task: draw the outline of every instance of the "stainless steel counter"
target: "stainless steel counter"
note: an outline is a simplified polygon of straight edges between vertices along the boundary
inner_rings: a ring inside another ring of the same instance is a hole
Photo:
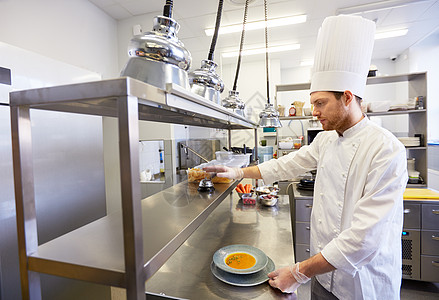
[[[262,250],[274,261],[276,268],[287,265],[294,261],[289,201],[288,196],[282,195],[276,207],[266,207],[259,204],[254,206],[242,204],[235,192],[228,196],[211,214],[207,219],[192,235],[170,258],[153,277],[146,282],[146,292],[153,294],[164,294],[171,297],[189,299],[297,299],[296,294],[284,294],[277,290],[270,287],[267,282],[257,286],[249,287],[238,287],[229,285],[217,279],[210,271],[210,266],[214,252],[224,246],[234,244],[246,244],[254,246]]]

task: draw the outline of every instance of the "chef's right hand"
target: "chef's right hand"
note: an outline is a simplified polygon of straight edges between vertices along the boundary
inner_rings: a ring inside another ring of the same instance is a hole
[[[204,171],[209,172],[217,173],[216,176],[221,177],[223,177],[233,179],[238,179],[238,180],[243,178],[244,174],[243,170],[240,168],[233,168],[225,166],[215,165],[217,166],[207,166],[203,168]]]

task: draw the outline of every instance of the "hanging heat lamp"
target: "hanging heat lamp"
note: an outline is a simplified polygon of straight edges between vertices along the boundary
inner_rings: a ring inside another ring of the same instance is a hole
[[[212,38],[211,45],[207,60],[202,60],[201,64],[201,68],[189,73],[189,81],[191,88],[192,92],[201,96],[220,105],[221,105],[221,100],[220,95],[224,89],[224,84],[222,80],[215,70],[218,65],[213,61],[214,57],[214,52],[217,40],[221,19],[223,3],[223,0],[219,0],[215,29],[214,34]]]
[[[121,72],[121,76],[128,76],[150,84],[165,90],[167,83],[174,83],[180,85],[186,89],[190,89],[187,71],[190,67],[192,58],[189,52],[178,38],[177,35],[180,26],[172,17],[173,0],[167,0],[163,12],[163,16],[155,16],[153,23],[153,30],[133,37],[130,42],[128,48],[129,60]]]
[[[243,101],[239,97],[239,93],[237,90],[237,83],[239,75],[240,68],[242,56],[242,50],[244,42],[245,31],[245,27],[247,19],[248,9],[248,5],[251,0],[245,0],[245,6],[241,36],[240,45],[237,64],[234,83],[232,90],[229,91],[229,96],[222,100],[222,105],[227,108],[233,110],[240,115],[244,116],[245,112],[245,105]]]
[[[269,70],[268,63],[269,65],[268,54],[268,42],[267,13],[268,9],[267,8],[267,0],[264,0],[264,4],[265,26],[265,51],[266,73],[266,78],[267,84],[266,88],[267,92],[267,102],[263,111],[259,115],[260,119],[259,126],[264,128],[269,127],[273,128],[274,127],[283,127],[279,119],[279,113],[273,106],[270,102],[269,81]]]

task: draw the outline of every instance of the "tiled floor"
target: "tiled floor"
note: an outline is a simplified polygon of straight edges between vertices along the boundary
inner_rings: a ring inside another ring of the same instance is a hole
[[[422,300],[439,299],[439,283],[434,283],[424,282],[409,280],[403,280],[401,291],[401,300]]]
[[[403,280],[402,284],[401,293],[401,300],[435,300],[439,299],[439,283],[434,283],[424,282],[409,280]],[[310,300],[310,283],[300,287],[297,292],[298,296],[298,300]]]

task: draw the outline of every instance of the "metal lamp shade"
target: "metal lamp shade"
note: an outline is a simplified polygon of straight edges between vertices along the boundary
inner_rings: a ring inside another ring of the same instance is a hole
[[[189,52],[177,37],[177,33],[180,26],[176,21],[171,18],[160,16],[156,16],[154,20],[153,30],[140,35],[137,35],[132,38],[128,47],[128,53],[130,57],[127,63],[121,73],[121,76],[128,76],[153,85],[162,89],[166,89],[166,83],[175,83],[187,89],[190,89],[189,81],[187,71],[190,66],[192,58]]]
[[[192,92],[201,96],[220,105],[221,105],[221,101],[220,94],[224,89],[224,84],[222,80],[215,70],[218,64],[210,60],[202,60],[201,68],[189,73],[189,82],[191,86],[191,90]]]
[[[282,125],[279,119],[279,115],[278,111],[275,110],[272,104],[268,103],[267,103],[264,110],[259,114],[260,119],[259,122],[259,127],[263,127],[264,128],[269,127],[273,127],[277,128],[282,127]]]
[[[244,116],[245,106],[244,102],[239,98],[239,92],[232,90],[229,93],[228,97],[222,100],[222,106],[233,110],[237,113],[243,116]]]

